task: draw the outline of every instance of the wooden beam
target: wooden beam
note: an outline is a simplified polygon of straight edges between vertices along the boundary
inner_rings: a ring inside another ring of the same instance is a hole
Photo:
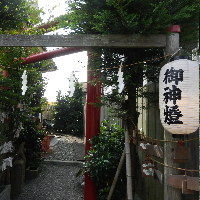
[[[111,47],[128,48],[162,48],[166,46],[166,40],[167,36],[160,34],[154,35],[156,34],[150,35],[90,35],[86,34],[72,35],[8,35],[0,34],[0,46],[25,47],[106,47],[113,48]]]

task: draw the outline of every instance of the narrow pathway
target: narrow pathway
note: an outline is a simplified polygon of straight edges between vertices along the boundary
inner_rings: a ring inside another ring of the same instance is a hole
[[[13,200],[84,200],[83,193],[84,185],[83,187],[84,177],[82,176],[76,177],[76,173],[82,168],[82,164],[79,160],[83,160],[84,152],[84,142],[79,138],[74,137],[67,135],[60,136],[56,135],[56,138],[53,139],[51,143],[52,145],[54,142],[54,149],[53,153],[50,153],[45,156],[45,164],[42,166],[41,171],[37,178],[29,180],[26,180],[25,185],[23,191],[19,196],[14,198]]]

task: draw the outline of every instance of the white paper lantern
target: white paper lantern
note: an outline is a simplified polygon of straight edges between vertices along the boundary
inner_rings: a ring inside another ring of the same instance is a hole
[[[184,59],[179,59],[181,60],[176,60],[169,63],[163,66],[160,72],[159,81],[159,96],[160,116],[161,122],[164,128],[165,129],[173,134],[189,134],[195,132],[199,126],[199,66],[198,62]]]

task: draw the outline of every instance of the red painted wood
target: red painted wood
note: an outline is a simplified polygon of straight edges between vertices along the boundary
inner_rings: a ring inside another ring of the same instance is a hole
[[[45,29],[46,30],[54,26],[55,26],[60,22],[58,21],[53,21],[55,22],[51,22],[47,24],[41,25],[35,28],[38,29]],[[48,31],[44,31],[45,33]]]
[[[97,103],[100,101],[98,97],[100,97],[101,93],[101,85],[99,81],[95,86],[94,86],[89,83],[91,80],[100,78],[100,74],[96,75],[98,76],[93,76],[92,72],[90,71],[88,71],[87,90],[87,94],[86,113],[86,148],[85,146],[86,153],[90,148],[91,146],[88,140],[92,138],[93,136],[98,134],[100,129],[100,107],[94,107],[96,106],[89,104],[92,103]],[[85,181],[84,196],[84,200],[96,200],[97,198],[97,189],[95,183],[95,182],[90,179],[89,174],[85,174]],[[88,54],[88,62],[91,58],[92,59],[91,55]]]
[[[6,78],[9,74],[7,73],[9,72],[4,70],[2,71],[1,72],[3,77]],[[8,88],[9,87],[0,87],[0,90],[6,90],[7,92]]]
[[[68,55],[74,53],[76,53],[82,51],[81,48],[75,47],[69,47],[67,48],[63,48],[50,51],[47,51],[31,55],[26,58],[23,59],[25,60],[22,64],[22,65],[36,62],[49,59],[61,56]]]
[[[50,59],[61,56],[68,55],[74,53],[76,53],[82,51],[81,48],[77,47],[65,47],[67,48],[55,49],[57,50],[47,51],[31,55],[26,58],[22,58],[24,59],[24,62],[22,62],[22,65],[36,62],[44,60]],[[46,24],[36,27],[38,29],[44,29],[46,30],[52,26],[54,26],[58,24],[60,22],[56,21],[53,21],[55,22],[51,22],[47,24]],[[45,30],[44,32],[46,32]]]
[[[179,33],[181,32],[181,28],[180,25],[174,25],[170,27],[169,28],[169,32],[173,32],[176,33],[174,32]]]
[[[2,73],[2,74],[5,79],[8,75],[8,71],[3,70]]]

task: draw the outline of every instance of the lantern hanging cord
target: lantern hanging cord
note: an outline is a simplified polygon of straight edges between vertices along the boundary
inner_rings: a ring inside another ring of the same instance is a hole
[[[121,65],[121,63],[119,67],[108,68],[104,68],[103,70],[114,69],[119,69],[119,68],[131,66],[140,64],[144,63],[149,62],[163,58],[170,57],[171,55],[171,58],[181,50],[182,49],[181,47],[178,51],[173,54],[171,54],[163,56],[148,60],[134,63],[126,65]],[[23,69],[21,69],[9,67],[0,67],[6,69],[10,68],[8,69],[19,70],[25,70]],[[90,69],[86,71],[100,71],[103,69],[93,69],[95,70]],[[26,69],[28,71],[36,71],[33,69],[34,70],[30,70]]]
[[[104,68],[104,70],[112,69],[116,69],[124,67],[131,66],[144,63],[149,62],[163,58],[169,57],[171,56],[170,60],[174,55],[176,55],[181,49],[182,51],[182,47],[180,47],[175,53],[159,57],[148,60],[135,63],[127,65],[121,65],[118,67],[108,68]],[[8,67],[1,67],[5,69],[8,68],[16,70],[25,70],[23,69],[14,68]],[[90,69],[86,71],[99,71],[103,69],[93,69],[95,70]],[[25,69],[28,71],[35,71],[33,70],[29,70]]]
[[[136,65],[144,63],[149,62],[163,58],[167,57],[171,57],[169,56],[173,57],[180,49],[176,52],[176,53],[163,56],[148,60],[134,63],[126,65],[121,65],[118,67],[109,68],[99,69],[90,69],[86,71],[98,71],[112,69],[117,69],[121,67],[124,67]]]
[[[131,66],[144,63],[149,62],[163,58],[167,57],[171,57],[169,56],[173,57],[174,54],[169,54],[171,55],[167,55],[152,59],[148,60],[135,63],[127,65],[122,65],[121,63],[119,67],[108,68],[104,68],[103,70],[114,69],[118,69],[124,67]],[[3,65],[1,68],[6,69],[21,70],[25,70],[23,69],[8,67],[3,67]],[[100,71],[103,69],[88,69],[90,70],[86,70],[89,71]],[[25,69],[28,71],[33,71],[35,70],[31,70]]]
[[[149,157],[152,161],[156,162],[166,167],[173,168],[179,170],[191,172],[199,172],[200,170],[192,170],[180,168],[174,167],[163,163],[156,160],[151,157]]]
[[[178,47],[180,48],[176,51],[178,52],[174,52],[176,53],[172,54],[170,59],[169,60],[173,58],[171,57],[174,57],[177,53],[182,50],[182,47]]]
[[[5,67],[1,66],[2,69],[8,69],[17,70],[21,70],[25,71],[23,70],[30,71],[36,71],[38,69],[31,69],[33,70],[29,69],[23,69],[19,68]]]

